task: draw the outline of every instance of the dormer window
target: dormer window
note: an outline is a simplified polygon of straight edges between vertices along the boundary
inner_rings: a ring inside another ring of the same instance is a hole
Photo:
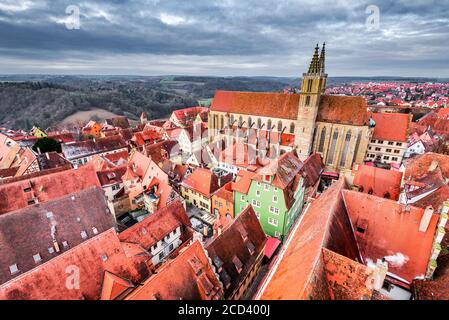
[[[11,275],[13,275],[17,273],[18,273],[19,269],[18,271],[18,267],[17,264],[12,264],[14,265],[9,266],[9,268]]]
[[[234,256],[232,260],[232,262],[233,262],[236,269],[238,273],[241,273],[243,269],[243,264],[240,259],[236,256]]]
[[[40,254],[39,253],[34,255],[33,254],[33,259],[35,263],[38,263],[42,261]]]
[[[250,254],[253,255],[255,251],[255,247],[253,243],[251,241],[247,241],[249,242],[246,242],[246,246]]]

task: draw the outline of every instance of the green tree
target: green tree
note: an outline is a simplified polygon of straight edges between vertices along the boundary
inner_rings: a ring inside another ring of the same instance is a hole
[[[61,144],[57,141],[53,139],[46,137],[42,137],[44,138],[39,138],[37,142],[33,145],[32,149],[36,152],[39,152],[43,153],[57,151],[55,152],[61,153]]]

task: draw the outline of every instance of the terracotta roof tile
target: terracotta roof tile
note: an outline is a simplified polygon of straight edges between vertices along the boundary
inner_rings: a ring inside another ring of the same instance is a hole
[[[200,193],[207,197],[209,197],[215,192],[222,186],[226,183],[232,180],[232,173],[220,178],[216,175],[210,170],[202,168],[197,168],[182,182],[187,187]]]
[[[341,179],[333,185],[317,199],[311,203],[293,229],[283,248],[284,252],[280,254],[279,264],[272,269],[260,293],[260,298],[265,300],[330,299],[330,293],[324,277],[324,265],[322,257],[322,247],[353,260],[361,259],[351,225],[343,200],[342,191],[345,187],[345,180]]]
[[[0,269],[0,283],[3,283],[56,257],[99,233],[106,231],[114,226],[114,219],[107,206],[102,189],[98,187],[94,187],[41,204],[32,206],[5,214],[0,215]],[[18,274],[10,275],[9,266],[16,264],[19,270]],[[39,253],[40,260],[37,264],[32,257]],[[60,252],[56,251],[53,241],[57,241]],[[85,238],[80,234],[85,231]],[[67,241],[67,248],[62,244]],[[49,248],[53,248],[52,253],[49,252]]]
[[[205,247],[213,261],[221,261],[220,266],[215,265],[217,270],[222,268],[230,278],[230,285],[224,288],[225,294],[225,298],[229,298],[238,287],[241,282],[247,277],[254,267],[257,258],[264,250],[267,239],[261,227],[257,217],[251,206],[243,210],[233,222],[230,226],[229,226],[219,235],[210,242]],[[240,264],[241,272],[237,272],[236,263]]]
[[[100,300],[102,289],[102,284],[105,272],[108,271],[118,276],[126,279],[134,283],[139,283],[150,275],[146,261],[148,257],[127,257],[114,229],[110,229],[64,253],[59,256],[0,286],[0,300]],[[78,289],[66,286],[67,270],[74,274],[73,266],[78,267],[80,284]]]
[[[388,194],[390,199],[398,200],[400,192],[402,179],[402,172],[397,171],[387,170],[380,168],[364,165],[360,165],[356,171],[353,184],[358,187],[360,192],[369,193],[372,189],[372,194],[383,198]]]
[[[223,295],[223,290],[204,250],[199,242],[195,241],[183,251],[174,259],[165,263],[156,274],[152,276],[126,297],[126,300],[203,300],[221,299]]]
[[[373,113],[372,117],[376,124],[374,131],[373,138],[380,140],[402,142],[407,142],[408,132],[411,120],[409,114],[389,113]]]
[[[123,138],[117,135],[118,136],[114,136],[77,142],[66,144],[62,144],[62,151],[65,157],[70,160],[91,155],[99,153],[111,151],[119,149],[127,148],[127,145]]]
[[[320,105],[317,120],[319,122],[325,122],[363,126],[368,124],[369,120],[365,98],[361,97],[347,96],[332,96],[326,95],[321,97]]]
[[[26,207],[29,205],[29,200],[36,199],[40,204],[56,198],[69,194],[80,191],[93,186],[101,186],[95,171],[91,165],[87,165],[77,169],[67,170],[35,177],[31,177],[15,182],[0,184],[0,214]]]
[[[120,241],[138,244],[148,250],[156,243],[161,240],[167,235],[178,227],[182,227],[183,228],[192,226],[190,222],[181,201],[176,201],[157,211],[138,223],[119,234]]]
[[[267,93],[257,92],[239,92],[223,91],[217,90],[211,106],[211,111],[216,111],[229,113],[244,114],[269,117],[295,120],[297,118],[300,94]]]
[[[414,278],[424,276],[429,262],[434,237],[438,222],[438,214],[432,214],[430,223],[426,232],[419,232],[420,223],[425,211],[420,208],[410,207],[410,211],[406,213],[406,206],[393,201],[357,192],[345,190],[343,193],[346,206],[355,230],[359,247],[364,259],[374,261],[385,258],[389,264],[389,271],[411,283]],[[398,234],[407,236],[398,237]]]

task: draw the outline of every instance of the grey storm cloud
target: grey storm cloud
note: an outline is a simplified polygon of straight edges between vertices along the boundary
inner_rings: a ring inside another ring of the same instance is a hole
[[[432,0],[336,0],[332,1],[310,0],[146,0],[75,1],[71,0],[0,0],[0,73],[20,73],[157,74],[259,75],[296,76],[305,70],[316,43],[326,41],[328,45],[328,72],[334,76],[355,75],[449,76],[448,40],[449,36],[449,2]],[[379,30],[371,30],[366,26],[367,8],[373,4],[381,10]],[[70,16],[66,12],[67,6],[76,6],[80,13],[80,30],[70,30],[65,26]]]

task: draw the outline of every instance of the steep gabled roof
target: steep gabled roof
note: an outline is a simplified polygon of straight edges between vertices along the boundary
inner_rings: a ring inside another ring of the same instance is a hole
[[[116,135],[114,136],[108,137],[77,142],[65,144],[62,144],[62,152],[67,159],[70,160],[91,155],[99,153],[111,151],[119,149],[127,148],[127,145],[125,141],[121,136]]]
[[[106,271],[128,280],[136,284],[147,278],[150,274],[146,261],[149,257],[127,256],[114,229],[110,229],[79,245],[55,258],[0,286],[0,300],[97,300],[101,298],[103,277]],[[79,274],[79,286],[74,282]],[[74,277],[72,282],[68,276]],[[68,286],[67,282],[74,285]]]
[[[323,264],[322,249],[327,249],[352,260],[361,259],[348,215],[343,202],[342,191],[345,187],[345,181],[342,179],[335,183],[306,209],[292,231],[284,246],[284,252],[280,252],[279,261],[270,272],[257,297],[264,300],[330,299],[330,293],[326,281]]]
[[[382,198],[388,195],[390,199],[397,200],[399,199],[402,177],[402,172],[397,171],[387,170],[371,166],[364,165],[360,165],[356,171],[353,184],[358,187],[360,192],[368,193],[372,190],[372,194]]]
[[[291,185],[291,184],[299,173],[300,173],[303,167],[303,164],[293,151],[284,154],[267,166],[261,169],[258,174],[253,178],[254,180],[263,181],[263,175],[270,175],[274,177],[272,184],[274,186],[284,190],[286,188]]]
[[[209,197],[215,192],[222,186],[226,183],[232,180],[232,175],[230,174],[220,178],[210,170],[202,168],[197,168],[182,182],[187,187],[200,193],[207,197]]]
[[[214,97],[211,107],[211,111],[215,111],[229,113],[244,114],[267,117],[297,120],[300,94],[271,93],[261,92],[237,92],[217,90]]]
[[[413,207],[407,209],[405,205],[398,204],[397,202],[353,191],[344,190],[343,194],[346,207],[354,228],[360,250],[365,261],[374,261],[385,258],[389,265],[389,272],[411,283],[414,278],[425,276],[430,258],[435,233],[439,219],[437,214],[431,214],[430,222],[425,232],[419,230],[424,213],[424,209]]]
[[[80,191],[93,186],[101,186],[93,166],[88,164],[77,169],[67,170],[39,176],[32,176],[22,180],[10,183],[0,184],[0,214],[23,208],[28,206],[30,200],[35,199],[39,203],[43,203],[56,198],[69,194]]]
[[[141,245],[143,248],[148,249],[161,240],[171,232],[175,230],[178,227],[187,227],[192,226],[190,222],[181,201],[178,200],[173,202],[169,205],[157,211],[138,223],[119,234],[120,240],[124,242],[133,243]]]
[[[229,298],[232,294],[239,286],[242,281],[247,277],[252,270],[258,256],[264,251],[266,240],[266,236],[261,227],[253,208],[249,206],[241,213],[238,216],[224,231],[210,242],[205,247],[209,254],[225,287],[225,298]],[[237,270],[236,260],[241,263],[241,270]]]
[[[156,274],[152,276],[127,296],[125,300],[218,300],[222,298],[223,294],[223,290],[201,244],[197,240],[181,252],[175,259],[168,261],[160,268]]]
[[[374,131],[373,138],[380,140],[400,142],[407,142],[408,132],[411,120],[409,114],[391,113],[374,113],[371,115],[376,124]]]
[[[114,226],[114,219],[107,206],[102,189],[98,187],[94,187],[39,205],[31,206],[23,209],[0,215],[0,283],[3,283],[48,261],[74,247],[99,233],[106,231]],[[8,267],[17,264],[18,272],[12,276]],[[36,262],[32,256],[39,254],[40,259]],[[60,251],[59,254],[54,245],[55,240]],[[67,241],[67,246],[62,245]],[[54,248],[50,253],[49,248]]]
[[[337,96],[325,95],[321,97],[319,111],[318,110],[317,122],[325,122],[361,126],[368,125],[369,119],[367,111],[366,101],[363,97],[347,96]]]

